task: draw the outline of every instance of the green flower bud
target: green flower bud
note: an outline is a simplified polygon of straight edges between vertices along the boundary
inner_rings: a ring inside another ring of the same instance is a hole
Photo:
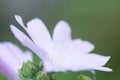
[[[83,75],[80,75],[78,79],[76,80],[93,80],[87,76]]]
[[[38,65],[32,62],[29,61],[25,63],[24,62],[22,67],[19,71],[19,74],[20,80],[34,80],[36,74],[40,69]]]
[[[34,80],[50,80],[49,76],[46,74],[40,71],[39,71],[36,76],[36,79]]]
[[[19,74],[20,80],[53,80],[49,78],[51,77],[49,76],[45,73],[42,71],[42,63],[38,64],[36,64],[32,62],[28,61],[28,62],[23,63],[23,65],[21,69],[19,70]]]

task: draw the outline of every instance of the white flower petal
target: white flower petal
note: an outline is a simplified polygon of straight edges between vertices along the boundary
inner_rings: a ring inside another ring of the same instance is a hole
[[[42,59],[46,59],[47,56],[45,52],[41,49],[38,49],[40,48],[36,46],[26,35],[14,26],[12,25],[10,25],[11,30],[16,38],[25,46],[32,50],[33,51]],[[44,54],[43,55],[43,53],[44,53]]]
[[[32,20],[27,23],[27,27],[26,28],[21,17],[19,16],[15,16],[18,22],[25,30],[29,35],[33,41],[33,42],[23,33],[19,30],[13,26],[11,26],[11,29],[17,39],[25,46],[31,49],[32,50],[42,59],[44,67],[43,65],[43,67],[46,72],[50,72],[67,71],[73,71],[90,70],[98,70],[107,71],[111,71],[111,69],[104,67],[102,67],[106,64],[110,57],[108,56],[103,56],[96,54],[88,54],[94,49],[94,45],[91,43],[87,41],[82,41],[84,40],[78,39],[72,40],[71,37],[71,30],[69,25],[67,22],[63,21],[58,22],[54,30],[52,40],[51,39],[50,35],[46,27],[42,21],[40,19],[36,18]]]
[[[15,18],[18,23],[25,29],[26,28],[23,22],[23,20],[21,16],[17,15],[15,15]]]
[[[89,67],[98,67],[98,66],[104,66],[110,58],[109,56],[102,56],[102,55],[98,55],[98,54],[87,54],[87,55],[80,55],[80,56],[78,55],[78,56],[76,55],[73,56],[73,57],[69,57],[66,63],[64,63],[65,66],[70,66],[71,61],[72,62],[72,66],[88,66],[88,69]],[[70,59],[69,59],[70,58]],[[69,61],[68,60],[69,60]],[[66,64],[66,65],[65,64]]]
[[[59,21],[55,27],[54,29],[53,36],[53,42],[55,46],[56,48],[56,46],[59,47],[63,47],[67,45],[71,40],[71,31],[70,27],[68,23],[62,20],[63,21]]]
[[[2,61],[0,58],[0,73],[4,74],[9,80],[18,80],[18,73],[16,73],[8,64],[7,65],[5,61]]]
[[[26,51],[25,53],[21,51],[19,47],[16,46],[16,45],[9,42],[2,42],[4,43],[0,43],[0,52],[1,50],[0,55],[0,72],[1,72],[5,75],[11,80],[18,80],[19,79],[18,75],[18,71],[22,66],[23,62],[30,60],[32,60],[32,56],[30,52],[29,53],[27,52],[29,56],[26,57]]]
[[[104,64],[108,61],[110,57],[104,57],[106,56],[102,57],[104,56],[99,57],[101,56],[97,57],[99,56],[95,57],[99,59],[97,59],[93,58],[95,59],[90,58],[92,59],[85,57],[81,58],[81,62],[80,60],[76,60],[76,63],[74,60],[74,63],[72,62],[70,62],[74,64],[71,65],[73,66],[69,65],[69,67],[67,69],[74,71],[78,71],[89,70],[95,70],[108,71],[108,72],[112,71],[112,69],[105,67],[101,67],[105,65],[102,64]],[[94,55],[94,54],[93,53],[93,55]],[[96,55],[95,54],[95,56],[96,56]],[[85,58],[87,59],[84,59]],[[77,64],[78,63],[80,64]],[[68,65],[67,64],[67,66],[68,66]]]
[[[36,45],[43,48],[44,49],[50,49],[51,45],[51,38],[49,33],[46,27],[42,21],[40,19],[36,18],[32,20],[27,23],[27,27],[26,28],[24,24],[21,16],[15,15],[15,18],[17,21],[25,30],[30,36]]]
[[[96,69],[94,68],[98,69],[97,68],[105,65],[106,63],[110,58],[109,56],[103,56],[96,54],[89,54],[85,55],[87,54],[81,55],[75,55],[77,54],[73,55],[69,54],[67,55],[69,56],[63,59],[59,59],[61,60],[60,62],[58,58],[58,61],[56,57],[56,62],[53,63],[57,65],[63,66],[65,70],[79,71],[80,70],[87,70]]]
[[[63,68],[65,67],[58,65],[57,65],[49,61],[47,62],[46,60],[44,63],[44,67],[43,67],[45,72],[62,72],[60,71],[65,72],[67,70]]]
[[[80,55],[87,54],[93,50],[94,49],[94,45],[91,43],[87,41],[85,41],[78,39],[73,40],[70,44],[69,44],[67,49],[65,50],[69,53],[75,55],[75,54]]]
[[[39,46],[39,47],[44,49],[45,50],[49,50],[50,49],[52,45],[51,44],[51,39],[50,34],[47,29],[43,22],[40,20],[40,19],[36,18],[32,20],[27,23],[27,31],[30,36],[36,45]]]
[[[90,66],[103,66],[107,63],[110,58],[110,56],[104,56],[96,54],[89,54],[85,56],[86,60],[84,61],[83,62]]]
[[[13,57],[14,52],[13,54],[14,51],[11,50],[4,45],[2,44],[0,44],[0,48],[1,50],[0,55],[0,59],[3,61],[7,61],[5,63],[11,67],[12,69],[13,67],[13,71],[17,73],[17,69],[20,68],[21,65],[19,59],[17,59],[14,55]],[[18,52],[19,52],[19,51],[18,50]],[[17,53],[15,53],[15,54],[16,54]],[[12,64],[11,65],[11,63],[12,63]],[[15,69],[15,67],[16,67],[16,68]]]
[[[23,57],[23,61],[27,62],[29,59],[29,61],[33,61],[33,56],[31,52],[29,51],[25,51],[23,56],[22,54],[21,57]]]
[[[105,67],[96,67],[93,69],[98,70],[110,72],[112,71],[112,69]]]
[[[3,42],[2,44],[11,51],[12,54],[11,55],[14,55],[20,63],[21,65],[24,61],[28,61],[28,60],[32,61],[33,60],[32,57],[32,53],[29,51],[27,51],[23,53],[17,45],[16,47],[16,45],[9,42]],[[14,53],[15,54],[13,54],[13,53]],[[20,55],[20,53],[21,53],[21,54]]]
[[[88,68],[88,66],[82,66],[80,65],[80,66],[75,66],[73,65],[74,64],[74,62],[71,62],[70,64],[68,63],[68,65],[67,64],[65,65],[64,64],[60,64],[56,62],[58,64],[52,63],[52,62],[47,62],[47,63],[44,63],[44,70],[45,72],[66,72],[66,71],[83,71],[83,70],[90,70],[91,68]],[[65,61],[65,60],[64,60]],[[71,65],[70,65],[71,64]]]

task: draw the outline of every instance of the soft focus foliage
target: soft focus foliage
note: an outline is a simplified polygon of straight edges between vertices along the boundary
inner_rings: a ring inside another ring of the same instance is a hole
[[[83,39],[88,40],[92,42],[96,45],[96,49],[92,52],[98,52],[104,55],[108,55],[112,56],[111,60],[108,62],[107,66],[111,67],[114,71],[110,73],[108,73],[97,71],[97,80],[119,80],[120,78],[119,74],[120,74],[119,66],[120,66],[119,58],[120,54],[119,46],[120,44],[120,26],[119,28],[120,22],[120,1],[118,0],[68,0],[21,0],[1,0],[0,3],[1,7],[0,8],[0,41],[4,41],[5,40],[15,42],[19,44],[18,42],[13,36],[10,31],[9,27],[10,23],[13,23],[19,26],[16,22],[14,18],[14,15],[17,14],[22,16],[26,22],[33,18],[38,17],[42,19],[47,25],[49,30],[52,32],[53,28],[55,23],[60,20],[63,19],[70,23],[71,26],[73,31],[73,38],[80,37]],[[75,73],[69,72],[68,75],[64,73],[60,73],[53,75],[55,79],[57,77],[58,79],[56,80],[74,80],[72,79],[80,73]],[[5,80],[5,78],[1,75],[0,74],[0,79],[3,80]]]

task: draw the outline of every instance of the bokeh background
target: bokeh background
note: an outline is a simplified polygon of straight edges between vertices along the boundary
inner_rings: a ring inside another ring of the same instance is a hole
[[[54,28],[55,24],[60,20],[65,20],[71,25],[72,31],[72,35],[73,39],[78,37],[84,40],[87,40],[91,42],[96,46],[94,51],[92,52],[97,53],[103,55],[110,55],[111,57],[110,61],[105,65],[113,69],[113,72],[107,72],[97,71],[96,74],[97,80],[120,80],[120,32],[120,0],[0,0],[0,41],[10,41],[16,43],[24,49],[20,43],[14,38],[10,30],[9,26],[10,24],[14,24],[19,27],[20,26],[15,20],[14,15],[17,14],[23,17],[25,23],[31,19],[37,17],[43,20],[50,31],[51,33]],[[58,79],[55,80],[76,80],[74,79],[77,75],[82,74],[79,72],[75,73],[71,72],[66,73],[58,73],[53,75],[53,76]],[[1,73],[0,75],[0,80],[8,80]],[[87,75],[88,72],[83,73]]]

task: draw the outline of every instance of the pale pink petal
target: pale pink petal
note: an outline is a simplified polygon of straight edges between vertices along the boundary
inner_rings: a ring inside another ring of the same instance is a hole
[[[55,27],[54,29],[53,36],[53,42],[56,48],[57,47],[61,47],[59,48],[64,47],[67,45],[68,45],[68,44],[71,40],[71,31],[70,27],[68,23],[62,20],[63,21],[59,21]]]
[[[40,48],[36,46],[25,34],[15,27],[16,26],[11,25],[10,27],[14,35],[22,44],[30,49],[36,53],[40,58],[44,60],[44,58],[45,60],[47,56],[45,52],[41,49],[38,49]],[[43,53],[44,53],[44,54],[43,55]]]

